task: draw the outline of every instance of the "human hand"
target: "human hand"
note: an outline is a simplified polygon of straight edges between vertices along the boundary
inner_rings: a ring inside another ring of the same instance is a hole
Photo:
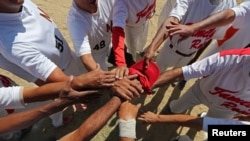
[[[125,120],[135,119],[137,115],[138,111],[141,106],[141,104],[140,103],[136,105],[133,104],[127,101],[126,101],[122,103],[118,112],[118,115],[120,119]]]
[[[153,47],[148,47],[145,52],[144,57],[144,61],[143,68],[146,69],[147,69],[150,61],[152,61],[152,60],[155,55],[155,51],[151,48]]]
[[[74,78],[72,82],[72,87],[77,90],[90,89],[97,89],[102,88],[114,86],[113,85],[116,79],[115,78],[115,73],[113,72],[107,71],[103,71],[100,69],[100,65],[98,64],[96,69],[87,73],[85,73],[81,75]]]
[[[79,103],[79,102],[83,103],[87,103],[93,100],[94,99],[98,98],[100,95],[96,93],[99,92],[94,90],[86,91],[77,91],[71,88],[71,83],[73,79],[73,76],[70,76],[70,78],[67,82],[65,86],[61,91],[59,95],[59,99],[63,101],[68,101],[74,103]]]
[[[186,39],[187,38],[192,35],[195,31],[195,27],[191,25],[184,25],[173,22],[170,22],[173,24],[166,27],[168,32],[169,32],[169,35],[172,36],[178,34],[181,36],[181,40],[180,38],[179,42]]]
[[[179,24],[179,19],[175,18],[177,17],[171,16],[164,21],[164,26],[167,27],[173,25]]]
[[[144,91],[140,82],[136,79],[139,76],[135,75],[131,75],[125,78],[121,79],[120,79],[115,82],[113,88],[112,86],[111,90],[113,93],[114,94],[126,100],[132,100],[132,98],[137,97],[139,97]]]
[[[118,66],[115,71],[115,75],[116,79],[121,79],[128,76],[129,72],[129,68],[128,70],[127,66]]]
[[[156,114],[152,112],[148,111],[149,112],[146,112],[142,114],[138,117],[138,120],[140,120],[146,123],[156,123],[158,120],[159,116]]]

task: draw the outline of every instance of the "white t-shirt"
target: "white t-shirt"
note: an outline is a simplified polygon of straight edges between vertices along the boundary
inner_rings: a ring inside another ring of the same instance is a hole
[[[232,34],[232,30],[235,32],[233,36],[227,40],[220,46],[218,47],[222,47],[225,49],[238,48],[242,48],[249,44],[250,43],[249,38],[250,34],[249,32],[250,26],[249,22],[250,16],[250,1],[247,1],[242,3],[238,6],[231,9],[235,12],[235,18],[231,25],[230,24],[231,28],[228,29],[228,33],[230,33]],[[230,29],[231,31],[229,31]]]
[[[113,20],[113,26],[116,26],[124,28],[126,27],[124,26],[137,27],[141,25],[144,24],[153,16],[156,4],[156,0],[116,0],[114,5]]]
[[[86,11],[79,9],[73,1],[72,5],[69,11],[67,19],[67,24],[73,44],[74,44],[75,51],[77,56],[79,57],[83,55],[92,53],[94,58],[96,54],[99,54],[108,53],[109,47],[111,43],[111,33],[112,23],[111,23],[113,4],[114,6],[114,0],[99,0],[98,3],[98,9],[97,13],[93,14],[90,13]]]
[[[203,95],[205,96],[207,100],[214,104],[212,105],[219,109],[228,109],[238,113],[249,115],[250,113],[250,78],[249,80],[250,74],[250,49],[235,49],[233,50],[226,50],[203,59],[190,65],[182,67],[183,73],[185,80],[193,78],[197,78],[204,77],[199,81],[199,85]]]
[[[16,84],[9,78],[5,76],[1,75],[0,76],[0,110],[15,108],[24,108],[23,97],[23,87],[19,86],[15,86]]]
[[[49,16],[41,10],[33,3],[29,0],[25,0],[21,12],[17,13],[0,13],[0,50],[1,58],[4,58],[5,63],[0,63],[7,66],[0,66],[9,71],[19,75],[21,77],[29,81],[34,81],[38,78],[45,81],[51,73],[57,66],[62,69],[66,68],[71,60],[71,51],[67,43],[61,34],[51,18],[47,17]],[[10,67],[7,65],[8,63],[18,65],[17,69],[14,67]],[[21,76],[23,71],[24,75],[28,73],[32,76]]]

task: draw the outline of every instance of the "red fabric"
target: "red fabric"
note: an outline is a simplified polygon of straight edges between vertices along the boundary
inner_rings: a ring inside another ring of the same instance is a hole
[[[139,78],[139,80],[145,92],[149,94],[151,93],[151,91],[150,87],[151,87],[149,83],[149,81],[146,75],[145,75],[138,70],[133,68],[129,68],[129,72],[131,75],[136,74],[138,74]]]
[[[155,63],[151,61],[149,64],[147,69],[144,69],[144,59],[142,59],[138,61],[133,65],[129,68],[129,74],[138,74],[140,83],[141,83],[143,88],[146,93],[151,94],[151,88],[155,82],[158,78],[160,74],[160,72],[159,68],[156,63]]]
[[[250,55],[250,48],[238,48],[240,49],[235,49],[225,50],[220,52],[220,56],[231,55]]]
[[[124,28],[118,27],[112,27],[112,44],[114,52],[116,65],[119,66],[126,66],[126,63],[124,53],[124,43],[125,33],[123,29]]]

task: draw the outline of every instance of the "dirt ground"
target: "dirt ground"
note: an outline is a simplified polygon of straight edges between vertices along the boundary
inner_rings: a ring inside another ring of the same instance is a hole
[[[54,138],[59,138],[80,126],[81,124],[87,117],[101,106],[107,102],[107,98],[105,96],[103,99],[91,104],[85,112],[81,112],[73,113],[70,107],[66,111],[65,109],[65,114],[73,114],[74,118],[72,122],[66,126],[57,128],[52,127],[51,122],[49,118],[45,118],[35,125],[33,127],[32,131],[23,137],[22,141],[51,141],[56,139]],[[180,134],[187,134],[196,141],[201,141],[203,137],[203,133],[195,130],[170,124],[154,124],[152,125],[144,124],[138,121],[137,124],[137,139],[140,141],[168,141],[172,138]],[[139,98],[134,100],[134,103],[142,102],[142,109],[145,111],[149,110],[155,112],[160,113],[163,107],[172,99],[178,98],[181,95],[192,85],[194,81],[192,80],[187,82],[187,84],[184,90],[180,91],[177,87],[175,88],[171,86],[159,89],[154,95],[143,96]],[[66,24],[66,20],[68,9],[71,4],[71,0],[61,1],[63,0],[33,0],[36,4],[50,15],[54,20],[65,37],[71,47],[72,47],[72,43],[70,39]],[[119,136],[116,113],[113,116],[100,131],[91,141],[119,141]],[[157,0],[157,6],[155,15],[150,21],[150,26],[148,40],[148,44],[154,35],[157,29],[157,19],[162,8],[166,0]],[[34,86],[34,84],[28,82],[10,73],[0,69],[1,74],[5,74],[17,82],[17,84],[24,86]],[[208,109],[201,105],[195,107],[191,110],[186,112],[188,114],[196,115],[202,111],[206,111]]]

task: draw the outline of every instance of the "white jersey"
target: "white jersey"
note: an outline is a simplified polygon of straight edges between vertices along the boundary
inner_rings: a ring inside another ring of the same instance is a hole
[[[236,1],[234,0],[224,0],[217,5],[213,5],[209,0],[183,0],[187,2],[181,2],[177,3],[182,5],[177,7],[175,6],[169,15],[172,16],[176,17],[181,20],[180,21],[181,24],[186,24],[186,25],[195,23],[202,20],[206,18],[210,15],[226,9],[231,8],[237,5]],[[219,29],[214,28],[213,29],[209,29],[196,32],[187,39],[180,42],[178,42],[181,36],[177,35],[176,35],[170,38],[170,43],[179,51],[185,54],[195,53],[198,49],[203,48],[206,43],[206,42],[212,38],[222,38],[224,34],[224,32],[220,32],[216,31]],[[220,31],[224,28],[219,28],[220,30],[218,31]]]
[[[111,31],[112,25],[111,20],[112,16],[112,12],[114,0],[99,0],[98,3],[98,8],[97,13],[93,14],[78,8],[74,1],[73,2],[68,14],[67,21],[67,23],[71,38],[74,45],[74,48],[77,56],[79,57],[83,55],[92,53],[94,59],[96,55],[104,54],[108,54],[109,47],[111,43]]]
[[[250,63],[249,64],[250,58],[250,49],[236,49],[232,50],[224,51],[215,54],[200,61],[196,62],[191,65],[182,67],[183,73],[185,80],[193,78],[197,78],[204,77],[200,81],[199,85],[203,95],[209,101],[218,109],[225,109],[233,111],[239,113],[249,115],[250,113],[250,98],[249,94],[250,94],[249,87],[250,81],[249,77]]]
[[[227,26],[229,27],[224,35],[225,39],[219,40],[214,40],[202,54],[200,57],[201,59],[210,55],[216,52],[218,52],[224,50],[239,48],[243,48],[250,44],[249,37],[250,35],[248,31],[250,28],[249,22],[248,22],[250,18],[250,2],[248,1],[243,3],[242,3],[238,6],[231,9],[235,12],[235,17],[234,22]],[[229,37],[231,38],[226,38]]]
[[[172,37],[167,38],[161,50],[157,57],[156,61],[159,65],[161,71],[164,71],[166,68],[169,69],[173,67],[180,67],[187,64],[193,58],[195,54],[200,48],[204,47],[207,42],[212,38],[222,38],[226,30],[226,27],[219,27],[221,28],[216,28],[199,31],[195,33],[185,40],[179,41],[181,39],[180,35],[170,36]],[[208,0],[176,0],[176,3],[169,15],[178,18],[180,23],[186,25],[195,23],[202,20],[206,18],[210,15],[217,12],[236,6],[237,4],[235,0],[224,0],[217,4],[213,4]]]
[[[113,18],[113,26],[116,27],[120,27],[124,29],[125,35],[125,43],[128,50],[127,51],[132,55],[135,60],[137,60],[137,54],[138,52],[142,52],[147,41],[148,29],[148,22],[153,15],[154,15],[156,4],[156,0],[116,0],[114,5]]]
[[[133,27],[137,27],[144,24],[153,16],[155,8],[156,2],[156,0],[116,0],[115,2],[113,16],[113,26],[117,26],[120,27],[125,28],[125,26]]]
[[[29,81],[34,81],[38,78],[45,81],[51,73],[57,66],[63,70],[67,67],[72,59],[71,51],[67,43],[50,17],[29,0],[25,0],[21,12],[17,13],[0,13],[0,50],[1,58],[4,63],[1,63],[1,67]],[[10,66],[17,66],[15,67],[8,67]],[[24,73],[24,76],[21,74]]]
[[[18,108],[24,108],[23,95],[23,87],[19,86],[14,86],[16,85],[12,80],[5,76],[1,75],[0,76],[0,111],[5,110],[3,109]]]

